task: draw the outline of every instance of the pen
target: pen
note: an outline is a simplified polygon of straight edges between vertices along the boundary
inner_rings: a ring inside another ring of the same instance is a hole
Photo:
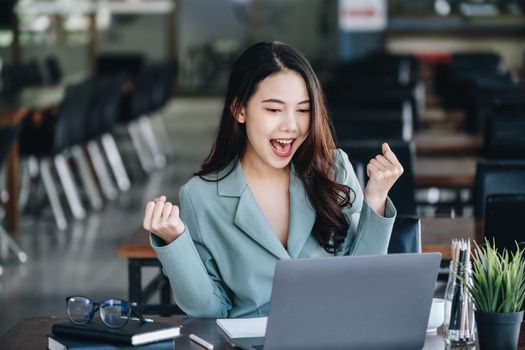
[[[154,322],[154,320],[149,318],[144,318],[144,321],[150,323]],[[137,321],[141,320],[140,319],[135,317],[130,317],[130,319]]]
[[[203,339],[199,337],[194,334],[190,334],[189,337],[191,340],[202,346],[207,349],[211,350],[214,349],[214,346]]]

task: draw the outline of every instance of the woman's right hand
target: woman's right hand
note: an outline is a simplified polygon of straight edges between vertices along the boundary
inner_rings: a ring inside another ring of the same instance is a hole
[[[180,218],[179,213],[179,207],[170,202],[166,202],[166,197],[163,195],[147,203],[145,213],[143,224],[144,229],[151,232],[161,238],[168,244],[172,242],[182,234],[185,228],[184,224]]]

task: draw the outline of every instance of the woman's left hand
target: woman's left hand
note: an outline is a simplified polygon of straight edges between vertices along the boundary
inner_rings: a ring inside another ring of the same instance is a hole
[[[364,195],[370,206],[380,215],[384,215],[386,199],[389,191],[396,181],[402,174],[404,170],[397,158],[390,148],[387,143],[382,143],[382,155],[377,155],[375,158],[371,159],[367,166],[367,174],[369,178],[365,188]]]

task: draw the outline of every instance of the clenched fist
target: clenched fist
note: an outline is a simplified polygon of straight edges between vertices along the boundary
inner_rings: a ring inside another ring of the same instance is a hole
[[[151,232],[161,238],[168,244],[174,241],[177,237],[181,235],[185,227],[179,216],[179,207],[170,202],[166,202],[166,196],[160,196],[152,201],[148,202],[146,206],[143,224],[144,229]]]
[[[364,193],[366,199],[371,207],[379,214],[384,215],[385,203],[389,191],[396,181],[402,174],[404,170],[397,158],[390,148],[387,143],[382,143],[382,155],[377,155],[375,158],[371,159],[367,166],[367,173],[369,180],[366,185]]]

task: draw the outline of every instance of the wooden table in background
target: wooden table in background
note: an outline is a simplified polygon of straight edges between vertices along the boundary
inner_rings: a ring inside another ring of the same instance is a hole
[[[453,238],[462,239],[470,239],[480,243],[483,238],[483,221],[479,219],[467,218],[421,218],[421,230],[422,252],[440,252],[444,261],[451,261],[451,242]]]
[[[448,156],[452,157],[465,156],[478,156],[482,154],[483,144],[483,138],[481,135],[469,134],[462,132],[455,133],[433,132],[417,132],[414,137],[416,152],[417,156]]]
[[[18,144],[16,141],[11,148],[5,160],[6,176],[6,183],[8,196],[8,200],[6,204],[6,226],[7,230],[12,232],[18,230],[20,217],[19,210],[18,197],[20,185],[19,174],[19,149]],[[28,113],[28,109],[24,107],[10,106],[6,104],[6,101],[0,101],[0,128],[9,127],[19,124]]]
[[[475,157],[416,157],[415,166],[415,177],[416,187],[425,188],[433,187],[448,188],[452,187],[459,188],[473,188],[475,180],[476,169],[476,165],[479,158]]]

